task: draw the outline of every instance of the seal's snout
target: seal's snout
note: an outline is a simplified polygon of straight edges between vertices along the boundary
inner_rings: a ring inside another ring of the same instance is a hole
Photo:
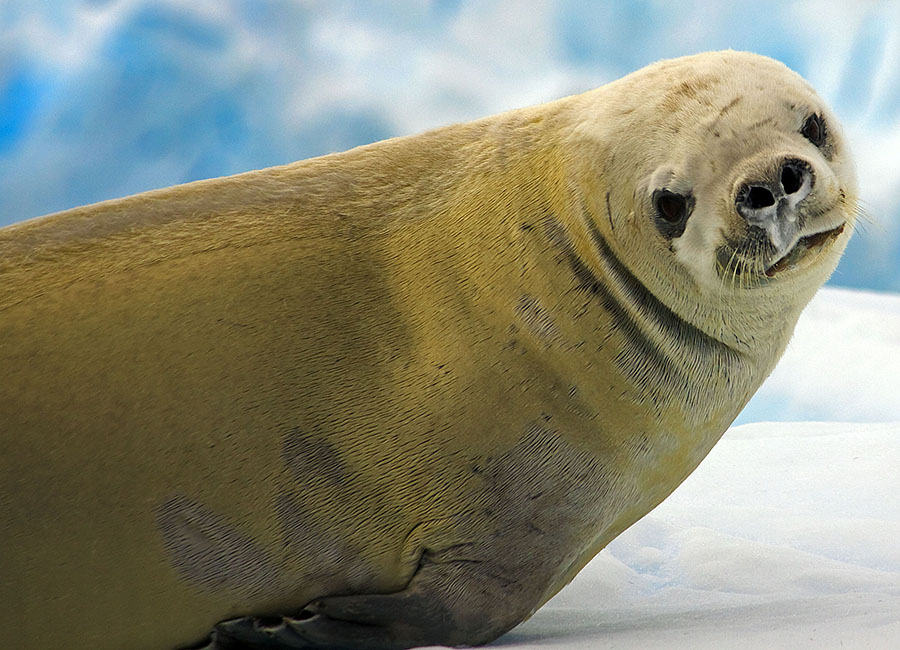
[[[793,208],[811,192],[814,182],[813,174],[810,165],[805,161],[795,158],[785,159],[771,179],[762,179],[744,184],[737,193],[736,204],[739,214],[752,223],[758,220],[768,213],[777,213],[788,208]]]
[[[739,187],[735,200],[736,209],[749,225],[759,227],[767,232],[770,240],[778,251],[789,245],[799,229],[798,218],[798,206],[812,191],[815,180],[811,165],[806,161],[796,158],[785,158],[779,164],[774,166],[767,178],[756,179],[746,182]]]

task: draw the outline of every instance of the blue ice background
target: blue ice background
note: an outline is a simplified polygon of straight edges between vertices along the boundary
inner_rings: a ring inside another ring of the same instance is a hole
[[[711,2],[707,0],[604,2],[582,0],[518,2],[494,0],[397,1],[221,0],[4,0],[0,5],[0,225],[80,205],[154,188],[280,164],[587,90],[662,58],[721,48],[747,49],[778,58],[808,78],[841,117],[857,155],[866,219],[831,281],[834,285],[900,292],[900,3],[828,1]],[[786,417],[777,404],[753,402],[743,420]],[[816,413],[790,413],[789,418],[814,418]]]

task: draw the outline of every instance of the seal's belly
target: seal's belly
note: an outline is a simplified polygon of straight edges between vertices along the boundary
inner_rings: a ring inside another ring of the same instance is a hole
[[[22,625],[43,627],[40,643],[77,648],[69,633],[76,628],[83,648],[164,648],[202,637],[216,621],[244,612],[291,611],[322,594],[392,592],[406,585],[424,548],[451,547],[482,535],[514,535],[521,552],[548,542],[542,534],[518,531],[524,521],[551,536],[561,573],[593,538],[616,521],[642,489],[628,480],[633,449],[622,432],[635,421],[634,413],[597,414],[537,376],[540,370],[520,348],[496,352],[503,342],[468,329],[471,339],[442,347],[417,343],[422,337],[369,286],[360,291],[379,308],[350,310],[326,296],[328,282],[306,284],[301,296],[254,285],[252,293],[235,286],[264,280],[244,274],[204,282],[204,271],[225,265],[217,254],[134,277],[118,277],[106,284],[77,283],[11,310],[3,322],[3,364],[10,374],[0,390],[5,445],[16,445],[15,452],[0,454],[2,488],[8,507],[3,559],[5,615]],[[607,455],[599,461],[586,441],[604,436]],[[235,299],[250,294],[274,298],[274,305]],[[471,360],[491,355],[497,360],[479,368]]]
[[[495,373],[469,375],[466,367],[431,358],[441,347],[421,344],[408,330],[410,319],[392,308],[376,269],[357,257],[357,264],[308,278],[302,285],[284,286],[269,267],[240,265],[241,256],[233,251],[200,255],[96,282],[78,281],[7,310],[0,324],[0,362],[6,378],[0,385],[0,420],[3,424],[0,475],[3,510],[2,598],[6,647],[27,648],[22,629],[42,629],[34,647],[159,649],[201,639],[215,622],[243,612],[293,611],[316,596],[345,592],[394,592],[408,583],[426,536],[451,543],[480,507],[472,494],[480,480],[460,458],[478,459],[512,446],[525,425],[493,421],[484,444],[485,409],[497,409]],[[304,264],[327,268],[328,251],[319,246],[317,259],[305,251]],[[273,246],[265,258],[284,261],[299,252]]]

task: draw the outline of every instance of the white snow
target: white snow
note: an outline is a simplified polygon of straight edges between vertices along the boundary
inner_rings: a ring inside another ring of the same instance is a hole
[[[900,421],[900,295],[863,292],[828,287],[819,292],[801,316],[794,337],[780,363],[738,419],[739,423],[768,420],[812,420],[874,422],[883,421]]]

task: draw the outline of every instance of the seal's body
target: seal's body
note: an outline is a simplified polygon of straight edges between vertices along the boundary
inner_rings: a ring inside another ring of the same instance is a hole
[[[838,124],[806,84],[780,64],[754,55],[725,52],[663,62],[585,95],[283,167],[163,190],[53,215],[0,230],[0,602],[0,646],[22,648],[116,649],[378,647],[486,643],[528,617],[615,536],[665,498],[705,456],[777,361],[806,302],[834,268],[853,226],[856,186]]]

